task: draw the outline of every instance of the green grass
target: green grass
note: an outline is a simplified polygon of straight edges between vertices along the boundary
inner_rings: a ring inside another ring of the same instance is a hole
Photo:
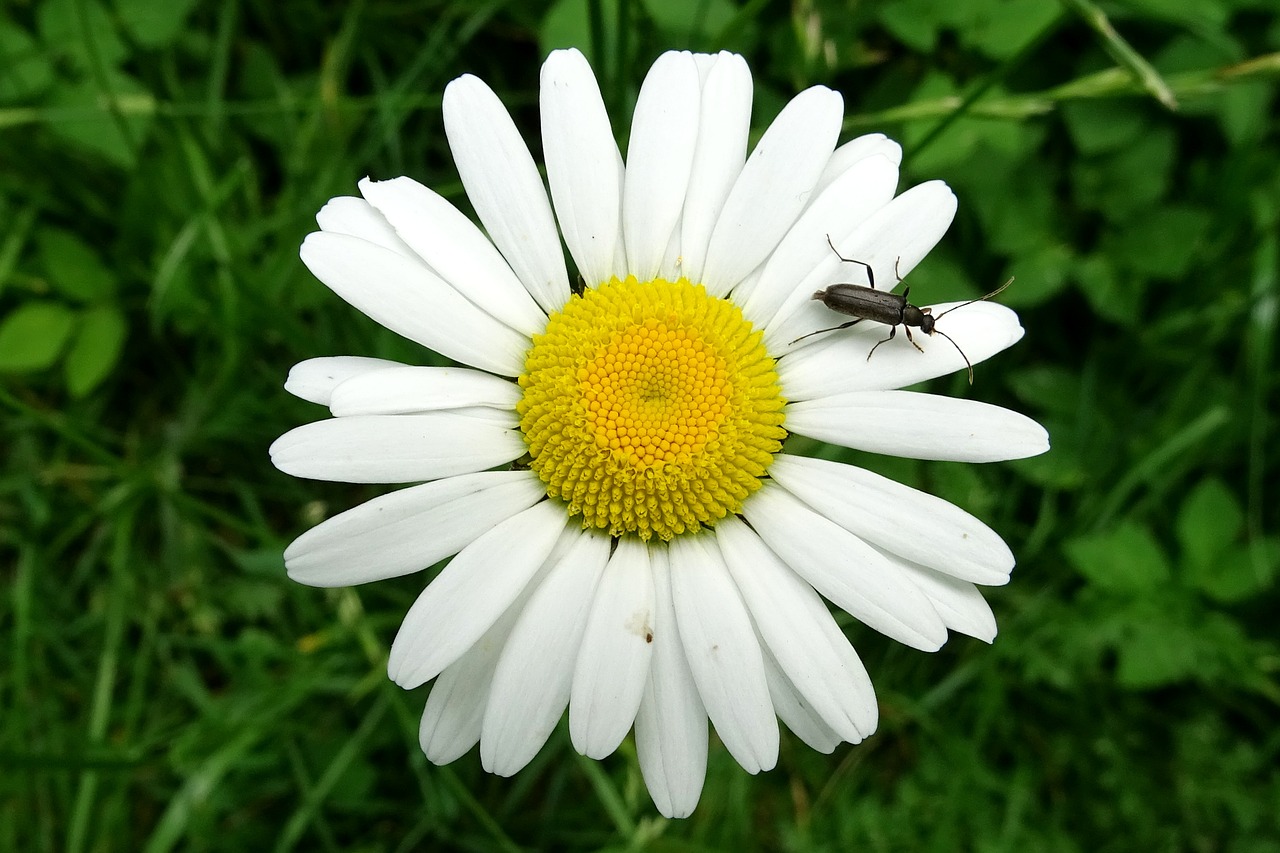
[[[448,849],[1280,851],[1280,688],[1276,326],[1280,300],[1279,17],[1267,0],[1105,6],[1032,0],[866,4],[684,3],[474,3],[20,0],[0,10],[0,625],[0,851]],[[320,354],[370,354],[421,363],[430,357],[344,306],[302,268],[296,249],[327,197],[352,193],[359,177],[409,174],[465,205],[443,136],[438,99],[447,80],[472,71],[494,86],[535,141],[537,70],[546,50],[569,43],[591,53],[620,128],[646,65],[667,47],[740,50],[755,72],[758,131],[799,88],[823,83],[845,94],[848,137],[875,128],[905,143],[904,184],[942,177],[961,197],[956,226],[911,281],[922,302],[979,294],[1015,274],[1002,300],[1019,310],[1028,335],[1015,349],[932,388],[1022,409],[1050,428],[1053,451],[1022,463],[976,466],[859,459],[975,512],[1003,534],[1020,559],[1011,585],[990,594],[1002,631],[993,648],[958,636],[938,655],[921,655],[849,623],[881,699],[881,730],[865,744],[818,756],[786,734],[777,770],[750,778],[713,742],[704,798],[691,820],[667,823],[653,813],[629,745],[601,764],[576,757],[563,726],[531,766],[509,781],[484,774],[474,753],[443,769],[427,765],[416,744],[425,689],[405,693],[385,679],[386,651],[422,577],[339,590],[306,589],[285,578],[280,552],[303,528],[380,490],[293,480],[270,467],[265,450],[275,436],[322,413],[280,389],[290,364]]]

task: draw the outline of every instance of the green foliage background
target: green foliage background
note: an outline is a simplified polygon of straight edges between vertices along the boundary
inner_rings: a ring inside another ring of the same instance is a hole
[[[434,850],[440,849],[1280,851],[1280,689],[1276,327],[1280,298],[1280,136],[1275,118],[1280,26],[1274,0],[1132,0],[1096,7],[1087,0],[905,0],[882,3],[639,0],[534,2],[246,0],[12,0],[0,10],[0,685],[0,850]],[[592,56],[621,134],[642,72],[667,47],[743,52],[755,72],[757,132],[798,89],[823,83],[845,94],[847,138],[874,128],[904,142],[904,185],[943,177],[962,202],[951,234],[911,278],[922,302],[979,294],[1015,274],[1002,300],[1020,310],[1028,335],[1015,349],[932,388],[1020,408],[1049,426],[1054,450],[1024,463],[977,466],[857,459],[972,510],[1003,534],[1021,559],[1010,586],[990,592],[1002,631],[993,647],[957,636],[938,655],[921,655],[848,623],[881,698],[882,728],[869,742],[822,757],[785,735],[778,769],[750,778],[714,743],[703,801],[691,820],[667,823],[654,815],[629,746],[599,765],[575,756],[562,729],[530,767],[509,781],[484,775],[474,754],[442,769],[427,765],[415,741],[425,689],[406,694],[384,678],[386,650],[422,576],[346,590],[305,589],[285,579],[280,552],[303,528],[380,490],[296,481],[270,467],[265,449],[275,436],[322,413],[280,389],[291,363],[327,353],[429,358],[339,302],[297,260],[297,247],[327,197],[352,193],[359,177],[409,174],[465,205],[440,126],[440,92],[451,77],[476,72],[499,91],[536,148],[537,69],[549,48],[578,45]]]

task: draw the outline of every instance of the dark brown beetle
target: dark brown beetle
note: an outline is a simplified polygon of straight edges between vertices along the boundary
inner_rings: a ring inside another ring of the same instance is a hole
[[[806,334],[792,341],[793,343],[816,334],[848,328],[864,320],[879,322],[890,326],[889,336],[877,343],[868,354],[868,361],[879,346],[895,337],[898,325],[903,325],[908,340],[923,354],[922,349],[912,336],[911,328],[916,327],[928,335],[939,334],[952,343],[964,360],[968,369],[969,383],[973,384],[973,368],[967,356],[950,336],[935,327],[936,322],[950,312],[974,303],[987,300],[999,294],[1013,282],[1012,277],[1002,286],[984,296],[951,308],[935,317],[930,307],[920,308],[909,303],[909,285],[901,295],[875,289],[873,268],[867,262],[843,257],[835,248],[828,234],[827,240],[836,256],[843,262],[861,264],[866,270],[870,287],[848,283],[837,283],[814,293],[812,299],[820,301],[829,309],[856,318],[840,325]],[[895,260],[895,271],[898,281],[902,280]]]

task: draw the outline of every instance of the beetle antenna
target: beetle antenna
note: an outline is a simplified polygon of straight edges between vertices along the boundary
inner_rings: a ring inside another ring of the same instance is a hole
[[[861,321],[862,317],[841,325],[824,329],[817,330],[801,336],[791,341],[788,346],[792,345],[801,340],[819,334],[832,331],[842,330],[850,327]]]
[[[935,316],[935,321],[958,309],[975,303],[979,301],[986,301],[997,295],[1003,291],[1014,282],[1014,278],[1012,277],[998,288],[980,298],[974,299],[953,307]]]
[[[967,356],[954,340],[943,331],[935,327],[934,332],[943,336],[952,344],[961,355],[965,362],[968,370],[969,385],[973,385],[973,367]]]

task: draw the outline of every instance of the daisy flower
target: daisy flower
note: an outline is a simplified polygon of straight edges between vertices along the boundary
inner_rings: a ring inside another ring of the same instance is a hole
[[[433,763],[452,762],[477,744],[484,769],[506,777],[527,765],[568,709],[572,745],[593,759],[610,755],[633,728],[642,775],[661,814],[690,815],[704,785],[710,723],[731,755],[751,774],[777,762],[780,718],[797,737],[823,753],[873,734],[878,710],[868,673],[828,609],[828,601],[900,643],[933,652],[953,630],[990,642],[996,623],[976,585],[1005,584],[1015,560],[1001,538],[979,520],[947,502],[853,466],[783,452],[788,434],[901,457],[982,462],[1027,457],[1048,449],[1046,431],[1023,415],[982,403],[896,389],[962,369],[1001,351],[1023,335],[1014,312],[986,301],[967,305],[941,321],[956,347],[918,333],[922,353],[901,336],[867,355],[888,330],[875,322],[796,339],[846,320],[810,297],[821,287],[866,273],[833,253],[865,263],[881,283],[908,274],[947,230],[957,206],[949,187],[934,180],[895,195],[901,148],[878,133],[837,146],[843,106],[839,93],[815,86],[788,103],[747,156],[752,80],[742,57],[671,52],[656,60],[640,89],[623,158],[593,75],[580,52],[553,52],[541,70],[540,111],[547,184],[499,97],[470,74],[450,82],[443,99],[444,126],[463,184],[483,230],[440,195],[407,177],[359,183],[360,196],[334,198],[320,212],[300,256],[319,280],[368,317],[465,367],[412,366],[362,357],[317,357],[294,366],[285,388],[334,415],[285,433],[270,449],[275,466],[294,476],[350,483],[414,483],[326,520],[294,541],[284,553],[290,577],[315,587],[349,585],[408,574],[453,557],[413,603],[389,651],[389,675],[406,689],[434,680],[421,722],[420,745]]]

